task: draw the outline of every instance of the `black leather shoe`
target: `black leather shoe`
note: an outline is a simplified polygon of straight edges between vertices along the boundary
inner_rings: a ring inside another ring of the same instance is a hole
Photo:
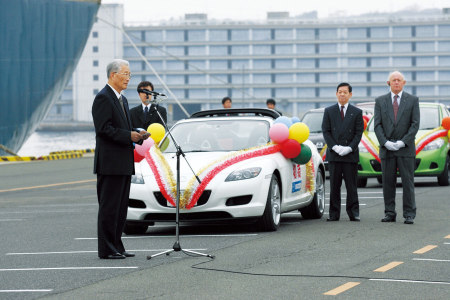
[[[352,217],[351,216],[350,221],[356,222],[360,222],[360,217],[359,216],[357,217]]]
[[[412,217],[406,217],[405,222],[404,220],[404,224],[414,224],[414,221]]]
[[[111,254],[106,256],[101,256],[100,259],[123,259],[127,258],[123,255],[119,253],[113,253],[115,254]]]
[[[326,222],[327,220],[327,222],[332,221],[339,221],[339,219],[335,218],[333,218],[329,217],[331,218],[327,218]]]
[[[387,215],[380,221],[383,222],[396,222],[396,218],[395,216],[391,216]]]
[[[134,253],[126,252],[126,251],[122,253],[123,256],[128,257],[135,257],[135,254]]]

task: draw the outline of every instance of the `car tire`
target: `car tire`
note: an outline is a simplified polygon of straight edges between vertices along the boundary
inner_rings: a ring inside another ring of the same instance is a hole
[[[325,190],[324,177],[320,168],[319,168],[317,172],[316,178],[315,191],[313,199],[311,203],[307,206],[303,208],[299,209],[299,210],[302,215],[304,219],[319,219],[323,216],[325,205]]]
[[[437,177],[439,186],[447,186],[450,184],[449,179],[449,172],[450,166],[449,168],[450,160],[450,156],[447,156],[443,172],[439,175]]]
[[[264,212],[258,222],[258,227],[263,231],[275,231],[279,228],[281,216],[281,191],[278,177],[274,174],[272,174],[265,208]]]
[[[376,179],[377,177],[377,182],[380,184],[382,184],[382,176],[377,176]]]
[[[367,185],[367,178],[362,177],[358,177],[357,180],[357,187],[366,187]]]
[[[147,225],[143,225],[129,224],[126,223],[123,231],[126,235],[145,234],[148,228],[148,226]]]

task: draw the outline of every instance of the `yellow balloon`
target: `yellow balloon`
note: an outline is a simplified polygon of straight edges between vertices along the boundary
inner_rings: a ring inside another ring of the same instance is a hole
[[[165,130],[164,126],[158,123],[154,123],[148,126],[147,131],[148,132],[151,134],[151,138],[156,142],[154,143],[158,143],[161,141],[165,134]]]
[[[301,122],[296,122],[298,123],[295,123],[289,127],[289,139],[293,139],[300,143],[300,144],[304,142],[308,139],[309,135],[309,128],[306,124]]]
[[[449,143],[450,141],[450,131],[449,129],[448,133]]]

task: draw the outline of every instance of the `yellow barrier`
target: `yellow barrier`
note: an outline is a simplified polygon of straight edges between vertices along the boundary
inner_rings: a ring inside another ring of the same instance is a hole
[[[79,158],[83,157],[84,152],[85,153],[94,153],[96,149],[84,149],[80,150],[70,150],[50,152],[50,154],[48,155],[38,157],[32,156],[27,157],[15,156],[0,156],[0,162],[28,161],[41,160],[55,160],[66,159]]]
[[[29,157],[11,156],[0,156],[0,161],[28,161],[37,160],[37,158],[33,156]]]
[[[45,156],[41,156],[37,159],[40,160],[57,160],[64,159],[79,158],[83,157],[83,153],[79,152],[80,153],[76,153],[58,154],[54,154]]]

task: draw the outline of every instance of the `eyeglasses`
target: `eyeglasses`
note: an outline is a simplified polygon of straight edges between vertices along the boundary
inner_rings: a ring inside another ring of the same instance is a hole
[[[130,73],[123,73],[115,72],[115,73],[126,76],[129,78],[131,78],[132,74]]]

